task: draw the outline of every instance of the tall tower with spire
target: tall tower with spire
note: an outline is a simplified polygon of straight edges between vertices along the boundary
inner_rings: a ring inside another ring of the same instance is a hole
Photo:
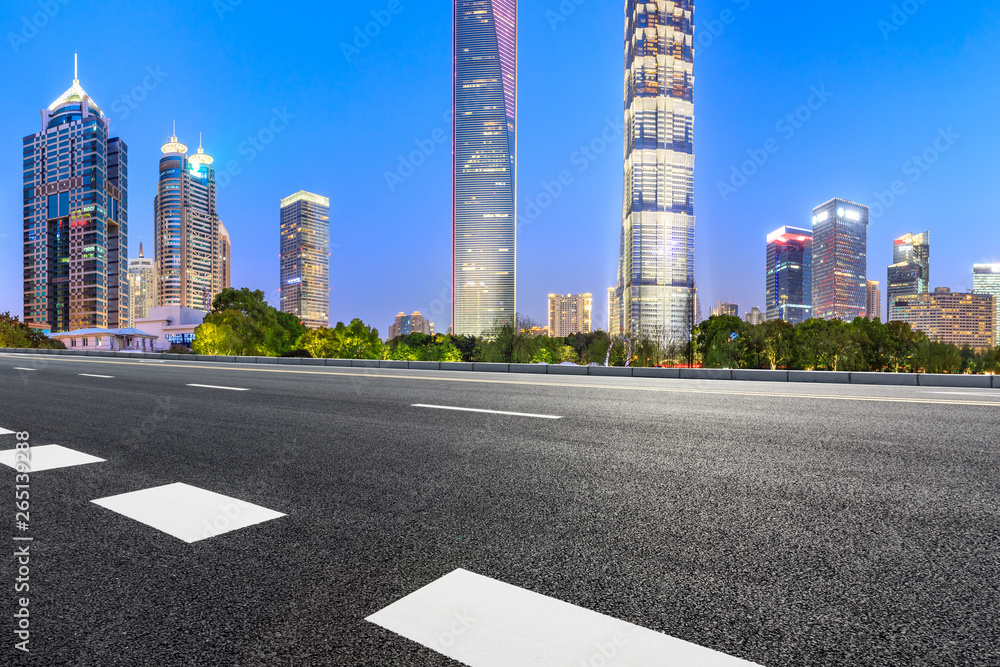
[[[155,305],[155,273],[153,259],[144,257],[143,245],[140,241],[139,250],[139,257],[129,259],[128,275],[130,294],[132,305],[129,326],[133,326],[136,320],[146,318],[149,314],[149,310]]]
[[[161,149],[158,190],[154,198],[155,256],[155,306],[181,306],[204,311],[210,311],[213,299],[221,290],[230,287],[230,242],[227,230],[219,219],[217,209],[217,190],[212,158],[200,144],[197,152],[188,156],[188,147],[177,139],[176,130]]]
[[[56,332],[87,328],[121,328],[131,320],[126,264],[128,255],[127,145],[118,138],[109,138],[110,123],[99,107],[79,83],[76,55],[74,58],[74,78],[71,87],[41,112],[41,131],[23,138],[24,240],[24,321],[34,328]]]

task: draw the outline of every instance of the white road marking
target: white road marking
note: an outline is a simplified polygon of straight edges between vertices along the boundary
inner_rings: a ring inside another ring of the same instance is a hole
[[[25,450],[12,450],[0,451],[0,464],[17,469],[18,463],[27,464],[27,469],[23,472],[36,472],[101,462],[106,460],[61,446],[54,445],[33,446]]]
[[[192,387],[214,389],[234,391],[247,391],[250,389],[241,388],[218,386],[198,384],[189,384],[186,386]]]
[[[114,376],[91,374],[80,373],[79,376],[95,378],[112,379],[114,378]]]
[[[563,417],[559,416],[524,413],[511,412],[481,409],[429,405],[419,404],[415,404],[410,407],[443,410],[470,412],[491,414],[534,418],[547,419],[562,419]]]
[[[92,502],[189,543],[202,540],[285,516],[286,515],[257,505],[181,483],[175,483],[91,501]]]
[[[149,360],[143,359],[138,361],[140,362],[138,363],[151,363],[162,364],[166,362],[163,360]]]
[[[15,431],[8,430],[3,428],[0,428],[0,435],[4,435],[15,434]]]
[[[943,391],[932,391],[927,393],[933,394],[963,396],[973,396],[983,398],[1000,398],[1000,393],[978,392],[965,392]]]
[[[25,371],[33,372],[37,370],[32,368],[15,367],[14,370]]]
[[[591,665],[635,665],[665,667],[751,667],[752,663],[549,597],[459,569],[449,574],[367,618],[371,622],[471,667],[541,667]]]

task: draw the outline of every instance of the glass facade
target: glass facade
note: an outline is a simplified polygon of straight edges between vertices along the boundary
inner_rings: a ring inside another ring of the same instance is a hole
[[[771,233],[767,238],[766,299],[766,320],[783,320],[794,325],[804,322],[812,317],[812,288],[813,234],[812,230],[785,226]]]
[[[308,328],[329,327],[330,280],[329,275],[329,198],[301,191],[281,201],[280,276],[281,286],[280,311],[298,316]]]
[[[454,0],[453,195],[453,332],[458,335],[480,335],[500,320],[513,320],[516,313],[516,160],[517,0]]]
[[[888,267],[887,293],[888,297],[887,315],[889,321],[900,319],[895,306],[898,297],[929,293],[929,231],[919,235],[907,234],[895,240],[893,248],[893,264]]]
[[[980,264],[974,265],[973,272],[973,293],[981,295],[993,295],[996,308],[996,319],[997,323],[996,340],[998,345],[1000,345],[1000,264],[995,263],[993,264]]]
[[[140,250],[138,258],[129,259],[128,270],[128,275],[131,303],[131,317],[128,326],[133,326],[136,320],[147,317],[150,309],[154,307],[155,301],[155,272],[153,259],[144,257],[142,244],[140,242]]]
[[[197,153],[187,157],[187,147],[174,136],[162,147],[157,194],[154,198],[156,306],[181,306],[209,312],[215,296],[229,286],[229,267],[228,234],[217,215],[217,191],[212,158],[200,147]]]
[[[813,317],[821,319],[840,319],[847,322],[866,315],[868,285],[867,274],[867,231],[869,220],[869,210],[867,206],[840,199],[833,199],[813,209],[813,266],[812,279]]]
[[[75,78],[71,87],[42,113],[42,131],[23,138],[24,320],[29,326],[58,333],[79,329],[126,327],[130,319],[127,272],[128,240],[127,193],[128,189],[127,146],[121,139],[109,137],[109,121]]]
[[[693,122],[693,61],[694,3],[689,1],[627,0],[625,39],[625,148],[623,214],[617,287],[612,310],[612,330],[663,339],[686,339],[694,291],[695,247]]]

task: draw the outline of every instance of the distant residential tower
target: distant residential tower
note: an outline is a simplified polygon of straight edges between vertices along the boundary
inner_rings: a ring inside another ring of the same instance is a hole
[[[548,335],[558,338],[577,333],[591,333],[593,328],[592,324],[593,308],[593,293],[572,295],[549,294]]]
[[[139,319],[146,318],[155,304],[155,271],[153,259],[144,257],[142,242],[140,244],[138,258],[129,258],[128,267],[128,278],[131,302],[130,321],[128,326],[134,326],[134,322]]]

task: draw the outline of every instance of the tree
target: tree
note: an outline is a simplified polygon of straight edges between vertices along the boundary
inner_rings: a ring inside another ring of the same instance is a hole
[[[0,347],[6,348],[33,349],[67,349],[61,341],[50,339],[38,330],[31,327],[21,322],[17,316],[13,316],[8,312],[0,314]]]
[[[783,320],[769,320],[759,326],[762,339],[763,355],[772,370],[776,370],[780,367],[785,367],[789,366],[794,347],[794,336],[795,330],[794,326]]]
[[[258,290],[226,288],[213,299],[212,310],[196,330],[192,350],[198,354],[236,356],[278,356],[291,352],[306,329],[297,316],[278,311],[267,303],[263,292]]]
[[[364,324],[361,320],[356,318],[348,326],[339,321],[334,328],[324,328],[308,331],[299,338],[297,345],[317,358],[352,359],[364,359],[375,360],[385,358],[388,352],[380,337],[378,330]]]
[[[696,328],[696,345],[706,367],[722,367],[729,368],[740,367],[744,355],[745,343],[744,336],[748,326],[744,321],[736,317],[728,315],[710,317]]]

